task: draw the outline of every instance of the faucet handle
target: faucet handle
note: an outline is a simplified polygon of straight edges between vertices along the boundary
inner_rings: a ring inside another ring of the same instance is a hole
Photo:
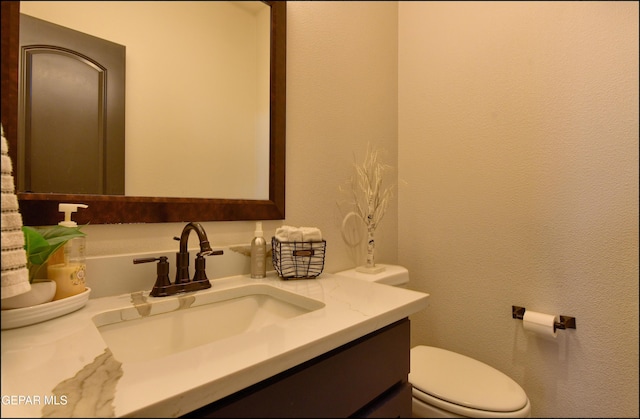
[[[222,250],[206,252],[198,252],[195,260],[195,264],[196,268],[194,276],[193,281],[208,281],[208,278],[206,274],[206,267],[205,256],[220,255],[224,254]]]
[[[219,250],[215,251],[211,250],[211,251],[198,252],[197,255],[198,257],[203,256],[209,256],[220,255],[224,254],[224,252],[223,250]]]
[[[156,281],[150,295],[156,297],[166,296],[170,294],[167,289],[172,285],[169,278],[169,264],[167,256],[162,256],[157,258],[144,258],[134,259],[133,262],[135,264],[146,263],[158,261],[157,268],[157,276]]]
[[[198,254],[195,260],[195,264],[196,268],[194,276],[193,281],[201,281],[208,280],[208,278],[206,274],[206,268],[205,259],[203,255]]]

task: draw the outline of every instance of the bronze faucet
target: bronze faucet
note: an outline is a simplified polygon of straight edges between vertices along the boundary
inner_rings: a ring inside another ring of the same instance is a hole
[[[199,223],[189,222],[183,229],[182,233],[180,238],[174,236],[174,239],[180,241],[179,251],[176,255],[176,274],[175,281],[172,285],[168,277],[168,266],[167,257],[153,258],[134,259],[133,264],[158,261],[157,276],[156,282],[150,294],[155,297],[167,296],[185,292],[200,290],[212,287],[206,275],[205,256],[223,254],[223,250],[214,251],[211,247],[204,229]],[[196,268],[193,280],[189,279],[189,253],[187,249],[187,244],[189,235],[192,230],[196,231],[200,242],[200,252],[197,253],[195,262]]]
[[[180,240],[179,251],[176,255],[176,272],[175,283],[177,284],[190,282],[189,273],[189,253],[187,250],[187,244],[190,232],[194,230],[197,234],[200,242],[200,252],[197,253],[196,262],[196,274],[193,279],[196,280],[207,280],[205,269],[205,262],[204,257],[209,255],[222,254],[222,251],[214,252],[211,247],[204,229],[199,223],[189,222],[183,229],[180,238],[174,236],[174,240]]]

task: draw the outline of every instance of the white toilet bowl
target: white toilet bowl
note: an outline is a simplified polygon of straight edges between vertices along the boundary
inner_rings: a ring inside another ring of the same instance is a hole
[[[411,358],[409,380],[412,386],[412,413],[414,417],[442,417],[507,418],[531,417],[531,405],[525,392],[516,382],[506,375],[490,366],[472,358],[440,348],[419,345],[411,349]],[[358,272],[354,269],[343,271],[336,274],[395,286],[403,286],[409,282],[409,275],[406,268],[395,265],[381,265],[386,268],[383,272],[372,274]]]
[[[530,417],[531,407],[526,393],[516,382],[506,375],[486,364],[472,358],[440,348],[425,346],[417,346],[411,349],[411,371],[408,378],[412,386],[412,411],[414,417],[444,417],[507,418]]]

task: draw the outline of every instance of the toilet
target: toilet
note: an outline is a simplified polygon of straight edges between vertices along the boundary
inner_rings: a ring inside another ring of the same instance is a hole
[[[419,418],[445,418],[450,417],[493,418],[515,418],[531,416],[531,405],[525,392],[514,380],[491,366],[469,357],[437,347],[419,345],[412,348],[410,354],[411,371],[409,375],[409,381],[412,386],[412,416]],[[379,265],[385,267],[384,271],[372,274],[364,273],[352,269],[335,273],[338,275],[402,287],[409,282],[409,275],[406,268],[395,265]]]

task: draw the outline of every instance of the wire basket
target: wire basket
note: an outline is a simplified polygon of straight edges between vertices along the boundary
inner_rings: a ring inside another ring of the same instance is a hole
[[[272,237],[272,256],[273,266],[281,277],[285,279],[300,278],[298,279],[315,278],[323,272],[326,246],[326,240],[309,242],[281,242],[276,237]]]

